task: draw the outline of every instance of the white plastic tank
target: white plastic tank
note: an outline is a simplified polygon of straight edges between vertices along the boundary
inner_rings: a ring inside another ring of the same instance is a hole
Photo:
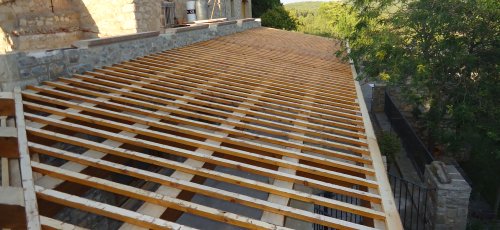
[[[196,12],[197,20],[204,20],[208,19],[208,0],[197,0],[196,3]]]
[[[189,22],[193,22],[197,20],[196,17],[196,1],[187,1],[186,3],[187,17],[187,21]]]

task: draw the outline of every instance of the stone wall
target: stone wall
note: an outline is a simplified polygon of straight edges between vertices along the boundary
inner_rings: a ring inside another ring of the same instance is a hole
[[[162,26],[161,22],[163,15],[161,9],[161,0],[116,0],[110,1],[92,0],[0,0],[0,54],[12,51],[18,51],[50,49],[69,47],[74,40],[122,35],[140,32],[161,30]],[[215,6],[214,18],[226,17],[231,20],[251,17],[251,0],[245,0],[228,0],[221,2],[221,8]],[[181,24],[186,23],[186,0],[174,0],[176,4],[176,19]],[[209,5],[209,16],[214,4]],[[242,1],[247,3],[242,5]]]
[[[230,22],[214,23],[209,25],[205,24],[187,27],[167,29],[166,32],[157,36],[125,41],[119,37],[117,38],[108,38],[108,40],[117,40],[122,41],[104,45],[67,49],[60,49],[49,51],[27,52],[12,52],[4,55],[0,55],[0,91],[10,91],[16,86],[35,85],[48,80],[54,80],[59,77],[66,77],[102,66],[117,63],[138,57],[174,48],[188,45],[197,42],[209,40],[221,36],[243,31],[251,28],[260,27],[260,21],[250,20],[247,19]]]
[[[161,0],[115,0],[111,1],[93,0],[80,0],[76,5],[80,12],[80,26],[85,38],[105,37],[128,34],[139,32],[160,30],[161,26],[160,22],[161,18]]]
[[[135,0],[136,3],[135,16],[137,24],[137,32],[157,31],[161,29],[163,25],[161,23],[161,19],[163,15],[161,11],[161,1],[155,0]]]
[[[3,1],[0,4],[0,54],[14,50],[43,49],[66,47],[75,39],[81,39],[79,29],[79,17],[78,13],[73,7],[73,0],[55,0],[51,1],[41,0],[14,0],[10,1]]]
[[[471,187],[453,165],[446,165],[441,162],[435,161],[431,164],[426,166],[425,175],[425,182],[428,187],[433,189],[429,190],[430,204],[428,210],[429,222],[426,227],[426,229],[440,230],[465,230],[467,225],[468,209]]]

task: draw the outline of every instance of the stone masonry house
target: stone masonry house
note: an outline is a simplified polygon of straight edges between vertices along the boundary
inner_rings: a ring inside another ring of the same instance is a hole
[[[187,24],[186,13],[186,0],[114,0],[110,1],[94,0],[0,0],[0,54],[11,51],[20,51],[40,49],[50,49],[68,47],[76,40],[129,34],[140,32],[157,31],[162,30],[164,18],[162,7],[163,2],[175,2],[175,21],[179,24]],[[209,17],[214,18],[226,18],[230,20],[246,18],[251,18],[251,0],[197,0],[204,3]]]

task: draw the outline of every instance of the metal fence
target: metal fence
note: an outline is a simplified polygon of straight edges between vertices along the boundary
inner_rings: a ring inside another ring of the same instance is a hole
[[[430,192],[434,188],[428,188],[424,185],[421,185],[404,179],[398,176],[389,173],[388,175],[393,194],[396,207],[398,210],[405,230],[426,230],[429,226],[429,220],[431,204]],[[362,216],[318,205],[314,205],[314,210],[315,213],[363,225],[364,217]],[[361,205],[361,200],[359,199],[339,194],[328,192],[322,192],[319,196],[357,205]],[[333,230],[335,229],[318,224],[313,224],[313,230]]]
[[[412,161],[419,174],[422,179],[425,171],[425,165],[430,163],[435,160],[432,155],[424,144],[417,135],[412,127],[406,118],[402,114],[386,91],[385,96],[385,106],[384,110],[390,122],[392,127],[398,135],[403,142],[403,146],[407,153],[407,154]]]
[[[426,229],[429,225],[429,210],[431,207],[429,191],[433,188],[428,188],[425,186],[409,181],[389,173],[388,175],[395,201],[396,207],[398,210],[405,230],[417,230]]]
[[[363,223],[363,216],[358,215],[348,212],[343,211],[322,206],[318,205],[314,205],[314,211],[315,213],[347,221],[358,224]],[[348,196],[340,194],[329,192],[324,192],[317,195],[327,198],[332,199],[351,204],[357,205],[361,205],[361,199],[355,198]],[[333,230],[335,229],[315,223],[313,226],[313,230]],[[358,185],[353,188],[358,189]]]

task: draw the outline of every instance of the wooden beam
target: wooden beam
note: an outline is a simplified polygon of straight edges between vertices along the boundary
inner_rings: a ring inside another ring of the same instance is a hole
[[[380,150],[377,141],[376,137],[364,99],[359,82],[356,81],[355,84],[356,92],[358,93],[358,97],[359,103],[361,107],[361,111],[363,116],[364,125],[366,130],[368,145],[373,161],[373,166],[376,172],[374,176],[380,186],[378,190],[381,196],[385,197],[387,199],[382,199],[382,204],[381,202],[382,209],[386,214],[386,220],[381,225],[387,229],[404,229],[397,209],[393,198],[394,196],[388,179],[386,170],[384,166]],[[356,70],[353,63],[351,64],[351,68],[354,79],[356,79],[357,75]]]
[[[0,116],[14,116],[15,114],[15,107],[13,99],[13,96],[11,92],[0,92]]]
[[[52,120],[52,119],[32,114],[28,114],[29,119],[39,122],[49,124],[67,129],[102,137],[125,143],[129,143],[138,146],[185,157],[197,159],[202,159],[202,161],[208,162],[227,167],[235,168],[238,164],[238,169],[245,170],[252,172],[256,171],[260,174],[298,183],[319,188],[326,191],[330,191],[358,197],[372,201],[377,201],[376,195],[361,193],[359,191],[344,187],[311,179],[284,174],[277,173],[260,167],[238,163],[233,161],[230,161],[216,157],[208,157],[186,150],[140,139],[127,137],[106,131],[66,122]],[[45,138],[54,139],[62,135],[55,135],[56,133],[52,136],[46,135]],[[260,160],[259,156],[248,153],[249,156],[255,156],[250,159]],[[229,154],[234,154],[236,151],[246,155],[247,153],[235,150],[235,152],[228,151]],[[220,152],[220,148],[214,147],[206,147]],[[316,174],[327,174],[327,172],[319,170]],[[286,167],[287,163],[282,165]]]
[[[47,217],[43,216],[40,216],[41,226],[42,224],[42,229],[47,230],[88,230],[85,228],[80,227],[67,223],[65,223],[61,221]]]
[[[6,187],[10,186],[10,180],[9,167],[9,163],[8,158],[2,157],[1,160],[2,172],[1,170],[2,176],[2,185],[0,186]]]
[[[191,230],[191,228],[148,216],[110,205],[94,201],[64,193],[44,188],[39,186],[35,186],[36,193],[39,198],[52,202],[75,208],[82,210],[114,219],[153,229],[162,229]]]
[[[14,94],[15,110],[16,120],[17,134],[19,154],[20,158],[19,160],[21,176],[22,180],[22,185],[24,192],[24,196],[25,208],[26,214],[27,228],[33,230],[37,230],[41,228],[40,220],[38,210],[37,201],[35,193],[33,178],[33,173],[30,164],[31,160],[27,144],[28,144],[26,133],[25,119],[22,101],[22,97],[20,88],[14,88]]]
[[[57,168],[49,165],[32,162],[32,166],[35,171],[47,175],[85,185],[93,188],[100,189],[121,195],[167,207],[172,207],[179,210],[201,216],[218,221],[224,222],[245,228],[258,229],[286,229],[269,224],[232,213],[228,212],[222,212],[216,209],[181,200],[157,193],[151,192],[126,185],[99,178],[93,177],[83,174]]]
[[[218,189],[186,181],[182,181],[166,176],[122,165],[116,164],[102,160],[98,160],[50,147],[29,144],[30,146],[36,148],[38,152],[51,156],[73,161],[90,166],[107,170],[118,173],[162,184],[166,186],[178,188],[195,192],[199,194],[244,205],[277,213],[285,215],[306,221],[313,222],[327,226],[344,229],[372,229],[372,228],[333,218],[297,209],[279,205],[247,196]]]
[[[373,171],[369,169],[352,164],[341,162],[318,156],[303,154],[299,151],[291,151],[281,148],[264,145],[254,143],[254,142],[228,137],[227,137],[229,133],[224,133],[214,134],[210,132],[195,130],[165,123],[164,122],[154,121],[135,116],[96,108],[90,111],[102,115],[106,115],[110,117],[123,119],[128,121],[159,128],[205,138],[209,138],[217,141],[258,150],[282,155],[308,161],[314,162],[322,165],[349,170],[355,172],[373,175]],[[28,102],[24,102],[25,106],[31,109],[50,113],[88,122],[96,122],[96,124],[102,124],[99,121],[91,116],[83,115],[63,110],[57,109]],[[106,122],[103,126],[108,126]],[[109,126],[114,128],[116,126]],[[51,101],[57,100],[56,98]],[[301,141],[300,144],[304,144]],[[62,102],[58,104],[63,104]]]
[[[95,144],[90,141],[82,140],[52,133],[48,131],[38,130],[28,130],[31,131],[45,133],[51,136],[58,135],[58,138],[72,139],[69,141],[58,139],[64,143],[69,142],[74,145],[84,147],[107,154],[111,154],[167,168],[171,168],[184,173],[183,175],[191,174],[241,186],[259,190],[270,193],[320,205],[336,209],[354,213],[372,218],[383,219],[383,213],[346,203],[340,202],[322,197],[304,193],[289,189],[285,189],[265,183],[239,177],[228,174],[202,168],[201,166],[177,162],[170,160],[116,147],[108,146],[104,144]],[[37,144],[30,143],[33,152],[40,151]],[[176,179],[189,181],[191,177],[180,177]]]
[[[52,94],[62,97],[73,98],[126,111],[147,116],[163,119],[167,119],[182,123],[212,130],[217,129],[222,130],[221,126],[211,125],[206,123],[193,121],[193,119],[189,119],[179,118],[178,116],[166,115],[159,113],[111,102],[104,102],[91,98],[68,93],[41,88],[35,88],[41,92]],[[231,125],[243,129],[248,129],[279,136],[287,136],[291,138],[320,144],[324,142],[306,136],[302,136],[287,132],[280,131],[260,126],[248,124],[240,122],[232,121],[220,118],[201,115],[202,114],[183,110],[168,108],[160,110],[183,115],[198,119],[202,119],[218,123]],[[251,132],[240,131],[240,132],[230,129],[223,129],[224,132],[228,132],[233,135],[237,135],[247,137],[251,139],[264,139],[269,142],[287,146],[293,146],[300,149],[314,152],[318,151],[322,154],[329,156],[345,159],[366,164],[371,164],[369,158],[357,156],[323,148],[307,145],[298,145],[294,143],[275,138],[252,134]],[[88,111],[108,111],[106,110],[96,110],[92,107],[85,107],[81,105],[72,104],[52,98],[25,93],[28,98],[36,100],[48,100],[59,105],[78,108]],[[304,132],[310,134],[304,129],[297,129],[297,132]],[[150,105],[142,103],[141,106]]]

